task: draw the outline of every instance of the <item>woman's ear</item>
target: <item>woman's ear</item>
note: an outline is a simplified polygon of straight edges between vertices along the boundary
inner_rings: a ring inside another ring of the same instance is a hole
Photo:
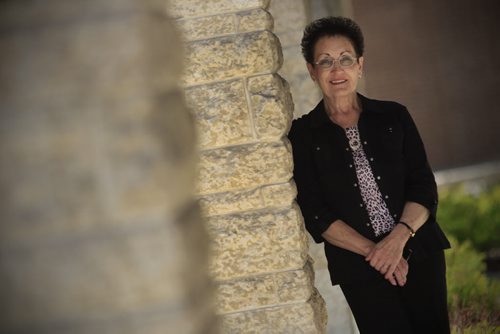
[[[315,74],[314,67],[312,64],[308,63],[307,64],[307,68],[311,78],[314,82],[316,82],[316,78],[317,79]]]
[[[363,56],[362,56],[358,58],[359,70],[359,74],[361,74],[363,70],[364,58]]]

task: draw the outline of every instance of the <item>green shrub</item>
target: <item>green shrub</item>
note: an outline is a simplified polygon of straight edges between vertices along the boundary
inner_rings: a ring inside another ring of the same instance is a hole
[[[500,183],[490,189],[477,195],[467,194],[462,187],[455,187],[447,189],[440,189],[440,201],[438,213],[438,222],[443,229],[448,235],[452,235],[457,238],[459,242],[470,240],[475,248],[482,251],[500,247]]]
[[[475,250],[469,241],[459,243],[454,237],[448,236],[452,245],[452,249],[446,251],[448,296],[448,303],[450,318],[452,324],[457,333],[477,333],[490,333],[489,328],[494,329],[500,320],[499,316],[500,312],[498,301],[500,294],[500,282],[488,279],[485,275],[484,255]]]

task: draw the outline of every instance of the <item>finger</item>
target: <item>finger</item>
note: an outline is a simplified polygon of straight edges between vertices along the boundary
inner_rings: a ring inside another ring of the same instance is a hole
[[[407,275],[403,273],[400,273],[401,281],[402,282],[401,286],[404,286],[406,284],[407,280]]]
[[[402,259],[398,265],[398,268],[406,275],[407,275],[409,270],[409,266],[407,262],[403,259]]]
[[[408,274],[409,269],[410,271],[410,266],[406,260],[404,260],[403,263],[403,269],[406,275],[407,274]]]
[[[402,274],[398,269],[396,272],[395,270],[395,277],[397,281],[399,286],[404,286],[406,283],[406,276]]]
[[[381,267],[379,271],[381,274],[385,275],[388,269],[388,266],[384,265],[382,266]]]
[[[370,265],[375,268],[379,271],[385,262],[385,260],[378,255],[373,256],[370,262]]]
[[[378,261],[374,266],[374,267],[376,270],[381,272],[382,268],[384,264],[382,261]]]
[[[403,258],[400,261],[399,265],[403,268],[406,269],[408,269],[409,265],[407,261]]]
[[[394,263],[390,264],[390,265],[386,273],[386,274],[390,274],[391,275],[395,272],[397,265],[397,263]]]
[[[397,284],[395,277],[393,276],[387,277],[389,276],[385,276],[386,279],[389,280],[390,283],[394,286],[398,285]]]

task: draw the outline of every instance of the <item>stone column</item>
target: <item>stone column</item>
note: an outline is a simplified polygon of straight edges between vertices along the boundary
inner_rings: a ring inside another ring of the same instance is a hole
[[[183,59],[182,46],[172,25],[166,17],[164,1],[144,0],[103,1],[87,0],[0,1],[0,162],[0,333],[210,333],[214,331],[207,275],[207,238],[192,197],[195,175],[196,153],[193,121],[185,106],[182,90],[178,85]]]
[[[280,74],[289,82],[295,106],[294,118],[298,118],[312,110],[322,98],[321,92],[317,86],[311,79],[307,70],[306,63],[301,53],[300,44],[305,26],[314,19],[330,15],[341,15],[350,16],[350,0],[272,0],[269,9],[274,18],[274,30],[281,42],[283,49],[284,61],[283,66],[280,70]],[[314,261],[315,279],[315,285],[326,302],[328,313],[327,333],[357,333],[357,329],[348,305],[339,286],[332,286],[325,256],[323,244],[317,244],[309,237],[310,254]]]
[[[216,305],[224,333],[324,333],[326,318],[324,302],[313,287],[314,277],[308,254],[308,243],[299,209],[294,201],[296,190],[292,178],[292,159],[290,145],[286,137],[293,115],[293,106],[288,85],[277,73],[282,63],[282,56],[279,41],[272,32],[273,19],[266,10],[269,1],[259,0],[236,1],[216,0],[209,3],[203,0],[180,0],[172,2],[171,10],[187,41],[187,68],[184,80],[187,99],[195,116],[199,136],[200,164],[197,191],[210,234],[214,241],[211,248],[210,272],[217,284]]]
[[[279,38],[283,49],[284,62],[282,67],[279,72],[289,83],[295,105],[294,118],[297,118],[307,113],[313,109],[321,99],[321,92],[317,86],[311,79],[301,52],[301,48],[300,44],[305,26],[310,22],[309,11],[310,13],[310,6],[309,1],[301,0],[275,0],[270,3],[269,11],[274,18],[274,31]]]

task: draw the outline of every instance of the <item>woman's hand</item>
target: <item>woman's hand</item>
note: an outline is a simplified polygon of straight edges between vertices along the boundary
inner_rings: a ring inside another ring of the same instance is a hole
[[[394,285],[397,285],[393,275],[402,258],[403,249],[408,239],[408,234],[404,226],[402,228],[398,223],[391,233],[373,247],[371,251],[365,259],[370,262],[370,265],[382,274]]]
[[[396,285],[403,286],[406,284],[407,280],[407,276],[409,268],[408,262],[403,258],[402,258],[396,267],[396,268],[393,275],[389,280],[392,285]]]

